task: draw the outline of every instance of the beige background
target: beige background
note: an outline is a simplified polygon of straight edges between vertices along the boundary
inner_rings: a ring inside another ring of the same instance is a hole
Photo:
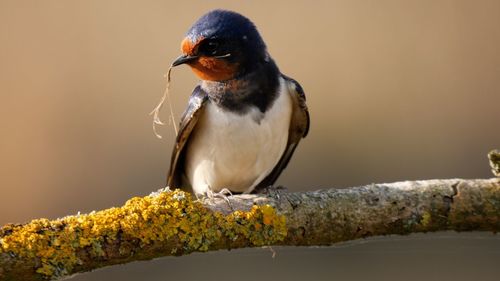
[[[279,182],[294,191],[416,179],[461,177],[478,178],[490,176],[485,156],[487,151],[500,145],[500,1],[448,1],[440,0],[406,1],[212,1],[34,1],[0,0],[0,225],[9,222],[22,222],[38,217],[52,218],[120,205],[128,198],[147,194],[163,186],[174,136],[172,127],[162,127],[163,141],[154,137],[148,112],[156,105],[163,91],[168,65],[179,53],[179,44],[190,25],[207,10],[220,7],[241,12],[255,22],[282,72],[298,80],[306,91],[312,119],[310,135],[303,141]],[[235,274],[242,274],[241,280],[401,280],[471,280],[494,280],[499,274],[500,242],[498,237],[485,234],[457,235],[445,234],[371,240],[367,243],[320,249],[278,249],[278,256],[273,260],[268,250],[246,250],[164,259],[118,267],[78,276],[74,280],[131,280],[202,279],[235,280]],[[177,117],[182,113],[188,97],[197,80],[187,67],[174,69],[171,92]]]

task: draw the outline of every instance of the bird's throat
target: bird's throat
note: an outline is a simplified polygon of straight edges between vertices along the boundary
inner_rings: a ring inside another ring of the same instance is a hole
[[[238,67],[238,63],[230,63],[224,60],[210,57],[200,57],[199,59],[189,64],[194,73],[202,80],[215,81],[225,81],[233,78],[237,75]]]
[[[236,78],[223,81],[204,79],[201,84],[201,88],[207,93],[211,101],[215,103],[222,108],[233,112],[237,112],[241,114],[245,113],[253,107],[257,107],[263,113],[270,107],[277,96],[277,91],[279,87],[279,82],[280,72],[272,60],[267,63],[261,64],[254,71],[241,75],[236,76]]]

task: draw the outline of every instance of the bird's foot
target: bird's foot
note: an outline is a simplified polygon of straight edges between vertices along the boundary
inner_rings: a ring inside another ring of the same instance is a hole
[[[234,211],[234,209],[229,199],[231,195],[232,197],[233,195],[232,193],[229,189],[225,188],[224,188],[219,191],[220,192],[215,192],[210,189],[207,190],[206,195],[207,199],[212,201],[212,203],[214,199],[217,198],[223,199],[228,205],[231,210]]]

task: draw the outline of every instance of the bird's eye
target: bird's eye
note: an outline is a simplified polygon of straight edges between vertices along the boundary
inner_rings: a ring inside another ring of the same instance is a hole
[[[205,55],[209,56],[213,56],[217,55],[219,46],[219,42],[218,42],[214,40],[207,40],[207,41],[202,43],[199,48],[199,52]]]

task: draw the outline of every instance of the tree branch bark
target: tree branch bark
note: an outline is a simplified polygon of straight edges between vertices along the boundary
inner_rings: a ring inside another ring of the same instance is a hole
[[[457,179],[397,182],[388,184],[376,184],[346,189],[333,189],[310,192],[288,193],[281,190],[270,190],[268,194],[252,195],[240,195],[229,197],[229,203],[223,199],[192,201],[190,195],[181,191],[163,190],[142,198],[132,198],[122,207],[109,209],[84,215],[71,216],[51,221],[44,219],[34,220],[26,224],[11,224],[0,228],[0,280],[38,280],[57,279],[73,274],[111,265],[171,255],[183,255],[192,252],[269,245],[329,245],[342,241],[364,238],[368,236],[451,230],[460,231],[489,231],[496,232],[500,230],[500,178],[467,180]]]

